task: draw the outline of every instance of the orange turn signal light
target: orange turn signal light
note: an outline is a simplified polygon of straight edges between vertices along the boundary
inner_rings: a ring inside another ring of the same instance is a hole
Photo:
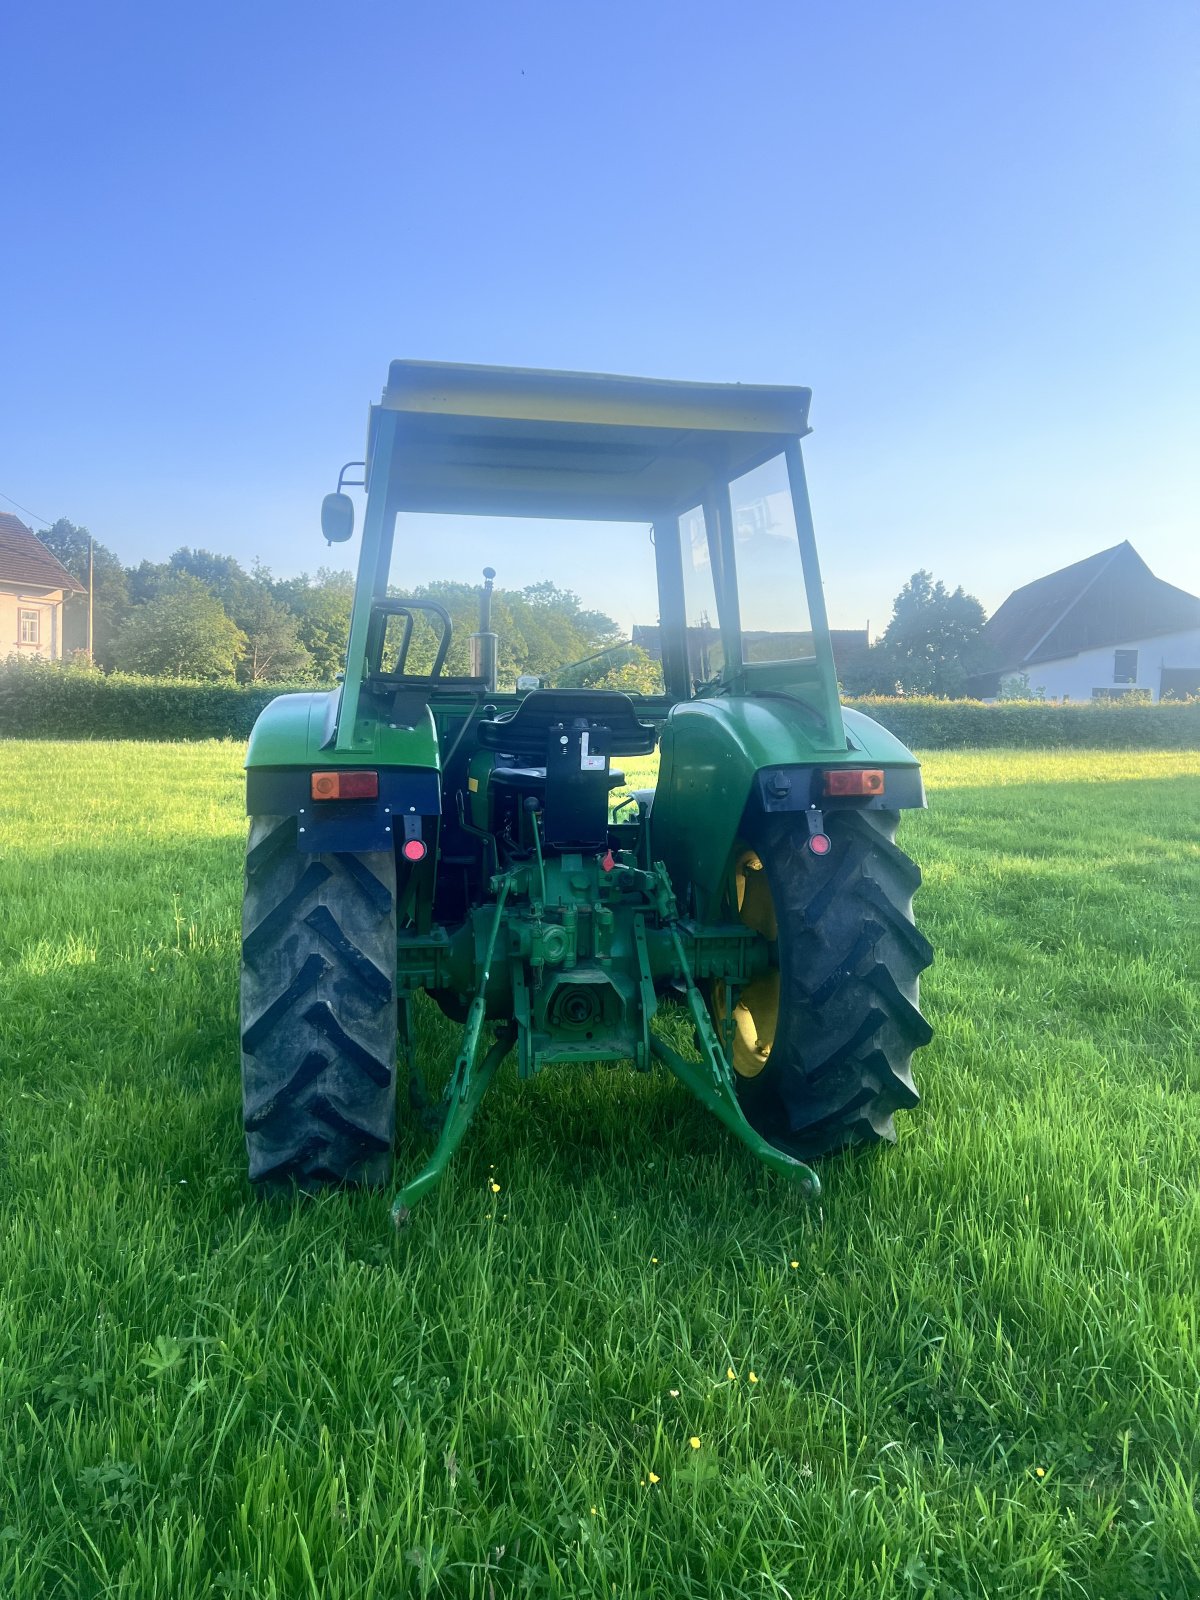
[[[871,797],[881,795],[885,792],[885,772],[881,769],[843,769],[828,770],[824,775],[824,796],[829,797]]]
[[[335,771],[315,772],[311,774],[311,798],[316,801],[327,801],[361,799],[377,799],[379,792],[379,777],[376,771],[360,771],[345,770]]]

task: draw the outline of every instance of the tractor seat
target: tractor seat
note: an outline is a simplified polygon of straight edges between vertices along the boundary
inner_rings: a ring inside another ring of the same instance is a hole
[[[631,698],[620,691],[588,689],[547,689],[531,691],[513,712],[478,723],[477,733],[480,746],[511,756],[515,765],[541,766],[545,763],[550,737],[582,722],[607,755],[641,755],[651,753],[657,745],[658,729],[638,719]]]
[[[535,785],[544,790],[544,841],[547,848],[564,852],[599,850],[606,845],[608,833],[608,794],[623,779],[611,771],[610,756],[649,754],[657,745],[658,729],[637,719],[630,697],[620,692],[588,689],[549,689],[531,691],[513,712],[478,724],[479,746],[496,752],[501,758],[492,772],[493,781],[511,788]]]

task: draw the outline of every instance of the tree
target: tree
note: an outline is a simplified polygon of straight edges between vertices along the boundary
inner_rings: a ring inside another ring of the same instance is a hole
[[[116,637],[129,611],[130,601],[126,572],[116,555],[99,541],[91,541],[94,593],[93,620],[93,653],[97,664],[109,666]],[[87,588],[90,535],[88,529],[61,518],[38,537],[69,572]],[[67,594],[64,609],[64,654],[86,650],[88,598],[85,594]]]
[[[269,571],[257,565],[253,572],[247,572],[236,558],[200,548],[179,547],[164,564],[143,561],[130,579],[138,603],[147,604],[176,588],[181,580],[204,587],[246,639],[236,668],[240,681],[258,682],[302,679],[312,676],[313,661],[299,634],[298,621],[286,604],[276,596]]]
[[[212,552],[204,548],[179,547],[170,557],[167,565],[168,573],[190,575],[204,584],[220,601],[227,613],[239,626],[243,626],[240,613],[250,601],[255,578],[243,568],[236,558]]]
[[[296,617],[298,640],[308,654],[313,675],[320,682],[332,684],[344,665],[348,641],[355,579],[350,572],[321,568],[313,579],[305,572],[295,579],[277,580],[272,584],[273,597]]]
[[[1041,686],[1033,687],[1027,672],[1006,673],[1001,679],[996,698],[1001,701],[1045,701],[1045,691]]]
[[[126,569],[129,598],[133,606],[143,605],[157,598],[164,586],[169,584],[174,575],[169,563],[154,563],[144,558],[137,566]]]
[[[607,670],[597,676],[585,675],[582,679],[583,684],[596,688],[634,692],[647,695],[661,695],[664,691],[661,663],[649,655],[642,647],[631,644],[604,658],[602,665],[607,664]]]
[[[616,625],[605,615],[583,609],[577,595],[544,582],[520,591],[494,589],[491,602],[491,624],[499,639],[498,672],[500,683],[512,685],[518,675],[526,673],[552,678],[566,665],[596,653],[617,634]],[[450,675],[469,672],[469,638],[478,629],[481,586],[450,580],[440,580],[411,591],[413,597],[438,601],[450,614],[453,626],[452,645],[445,669]],[[419,622],[410,651],[410,670],[427,670],[433,658],[435,628]]]
[[[521,644],[524,664],[516,666],[516,670],[550,676],[558,675],[564,667],[619,641],[619,630],[611,618],[601,612],[584,609],[578,596],[572,591],[559,588],[550,581],[544,581],[505,596]],[[608,657],[600,666],[601,672],[613,668],[613,659]]]
[[[842,686],[851,693],[926,694],[948,697],[963,696],[968,676],[986,669],[987,657],[981,634],[987,615],[981,603],[958,586],[952,593],[926,570],[915,572],[896,597],[889,625],[874,648],[845,666]]]
[[[235,664],[246,648],[245,636],[226,614],[221,604],[203,583],[190,575],[178,574],[160,584],[156,596],[133,611],[116,645],[115,662],[121,670],[151,675],[217,680],[234,678]]]
[[[249,682],[294,681],[312,677],[313,659],[299,637],[298,620],[287,607],[274,598],[268,582],[252,581],[244,596],[234,619],[246,640],[238,666],[238,679]]]

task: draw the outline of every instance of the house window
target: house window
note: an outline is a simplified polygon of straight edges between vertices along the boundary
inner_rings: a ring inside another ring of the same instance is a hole
[[[1114,654],[1114,669],[1113,680],[1114,684],[1136,684],[1137,680],[1138,660],[1138,649],[1117,649]]]
[[[18,609],[19,641],[21,645],[38,645],[40,641],[40,613],[34,609],[22,609]]]

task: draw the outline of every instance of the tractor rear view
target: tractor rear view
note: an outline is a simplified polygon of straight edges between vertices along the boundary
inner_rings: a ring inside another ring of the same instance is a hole
[[[932,956],[911,915],[919,871],[895,844],[899,812],[925,803],[917,760],[877,723],[840,706],[800,450],[808,425],[809,391],[395,361],[381,403],[371,409],[363,482],[367,496],[344,682],[335,692],[280,696],[258,718],[247,756],[248,843],[243,931],[242,1046],[245,1124],[251,1179],[266,1184],[384,1183],[390,1174],[401,1067],[415,1108],[425,1100],[412,1013],[420,989],[461,1026],[460,1048],[437,1114],[437,1147],[394,1201],[397,1221],[440,1178],[498,1067],[512,1053],[521,1078],[611,1061],[671,1071],[764,1163],[818,1192],[809,1160],[840,1147],[894,1138],[893,1112],[916,1104],[910,1060],[931,1033],[918,1008],[918,976]],[[407,595],[405,531],[427,539],[435,515],[601,522],[596,568],[618,592],[634,580],[609,545],[626,528],[657,608],[662,693],[552,686],[509,662],[501,683],[488,572],[468,657],[441,602]],[[672,1049],[653,1022],[664,999],[687,1008],[698,1060]],[[657,783],[614,802],[626,779],[616,763],[659,751]],[[322,510],[327,538],[351,538],[354,506],[340,488]]]

